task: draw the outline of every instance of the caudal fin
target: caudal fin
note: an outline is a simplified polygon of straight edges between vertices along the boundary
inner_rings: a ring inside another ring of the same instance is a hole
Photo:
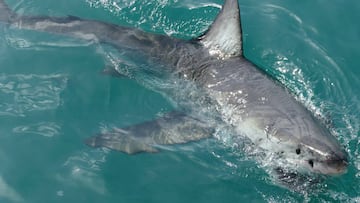
[[[13,13],[12,12],[4,1],[5,0],[0,0],[0,22],[9,22],[11,17]]]

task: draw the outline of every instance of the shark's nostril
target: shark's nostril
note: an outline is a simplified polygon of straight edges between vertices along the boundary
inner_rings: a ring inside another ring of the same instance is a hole
[[[313,160],[309,160],[308,162],[311,167],[313,168],[314,166],[314,161]]]

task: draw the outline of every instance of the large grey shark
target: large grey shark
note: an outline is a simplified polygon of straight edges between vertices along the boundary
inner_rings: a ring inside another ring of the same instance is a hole
[[[337,140],[323,124],[308,110],[295,99],[283,86],[260,70],[243,56],[239,5],[237,0],[226,0],[221,11],[207,32],[197,38],[190,40],[177,39],[164,35],[146,33],[138,29],[120,26],[104,22],[83,19],[71,16],[65,17],[30,16],[17,15],[8,8],[4,1],[0,0],[0,21],[12,28],[34,30],[65,35],[92,41],[108,44],[122,51],[130,60],[140,56],[148,63],[161,65],[168,78],[178,79],[194,86],[197,91],[189,92],[188,98],[195,98],[193,102],[205,105],[204,109],[209,109],[214,112],[216,118],[211,122],[203,117],[197,117],[196,108],[190,105],[181,110],[172,112],[154,120],[100,134],[86,140],[87,144],[94,147],[105,147],[131,154],[142,152],[157,152],[164,145],[185,143],[213,136],[216,124],[221,123],[231,128],[234,135],[249,140],[251,144],[269,154],[274,154],[278,162],[286,162],[297,170],[303,170],[323,174],[339,174],[345,172],[348,164],[347,154]],[[203,101],[199,102],[195,99],[200,97]],[[192,97],[193,93],[201,95]]]

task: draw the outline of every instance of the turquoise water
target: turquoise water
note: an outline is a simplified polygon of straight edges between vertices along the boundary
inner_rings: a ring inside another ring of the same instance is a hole
[[[279,184],[269,176],[266,170],[243,152],[234,150],[221,140],[211,139],[185,145],[175,146],[157,154],[143,154],[132,156],[104,149],[92,149],[82,143],[84,139],[98,132],[114,127],[121,127],[151,119],[174,108],[169,100],[145,84],[140,84],[130,79],[119,79],[99,74],[104,67],[116,63],[117,56],[107,47],[49,34],[7,28],[0,24],[0,202],[208,202],[360,202],[360,148],[359,143],[360,87],[360,28],[358,24],[360,3],[356,1],[325,1],[297,2],[240,0],[245,56],[275,77],[296,94],[299,100],[316,114],[332,121],[333,130],[350,155],[350,165],[347,173],[341,176],[327,178],[314,189],[294,191]],[[7,0],[9,6],[21,14],[70,15],[101,20],[118,24],[138,27],[149,32],[164,33],[183,38],[191,38],[205,31],[218,12],[222,2],[218,0],[153,0],[145,1],[113,0],[43,1],[39,0],[21,1]]]

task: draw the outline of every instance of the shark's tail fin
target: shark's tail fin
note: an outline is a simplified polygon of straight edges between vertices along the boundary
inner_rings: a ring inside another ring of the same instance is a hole
[[[11,17],[13,14],[13,13],[9,8],[4,1],[5,0],[0,0],[0,22],[4,22],[6,23],[10,21]]]

